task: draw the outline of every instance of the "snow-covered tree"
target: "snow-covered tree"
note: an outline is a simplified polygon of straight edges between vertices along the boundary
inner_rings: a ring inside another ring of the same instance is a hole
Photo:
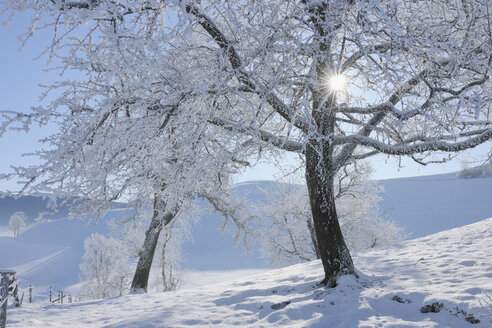
[[[154,100],[147,98],[152,91],[140,84],[155,79],[154,73],[163,74],[153,71],[130,72],[123,68],[112,68],[114,75],[109,89],[115,91],[107,93],[99,80],[103,76],[91,65],[85,68],[96,79],[83,86],[78,83],[76,94],[63,93],[63,101],[56,101],[42,111],[47,115],[44,119],[55,121],[61,129],[44,141],[51,146],[37,153],[42,160],[42,165],[25,168],[16,168],[16,176],[27,179],[21,193],[42,193],[63,199],[79,199],[73,212],[101,215],[110,208],[112,201],[121,199],[134,205],[137,209],[152,208],[153,213],[139,252],[139,258],[132,283],[132,291],[146,291],[151,267],[161,230],[175,218],[180,210],[184,210],[197,195],[214,194],[228,185],[231,174],[247,163],[240,159],[245,155],[236,155],[236,148],[251,149],[255,144],[241,144],[241,137],[231,138],[217,134],[218,127],[203,127],[201,123],[207,121],[206,113],[200,113],[201,107],[187,101],[185,97],[174,94],[173,62],[166,62],[163,67],[167,80],[156,86]],[[141,94],[142,98],[127,99],[120,103],[120,95],[130,95],[134,91]],[[96,100],[92,97],[101,92],[104,98]],[[110,60],[111,65],[124,65]],[[41,119],[37,112],[32,118]],[[125,107],[124,112],[120,111],[119,105]]]
[[[259,242],[261,246],[261,251],[264,257],[274,264],[279,265],[292,264],[300,262],[304,262],[319,258],[319,253],[311,215],[309,212],[309,199],[304,186],[298,185],[287,185],[287,187],[281,189],[274,193],[269,195],[270,204],[264,207],[260,207],[260,212],[264,213],[259,222],[260,226]]]
[[[199,173],[186,175],[189,182],[236,162],[242,162],[253,153],[275,156],[282,151],[296,152],[305,159],[305,174],[316,237],[325,275],[323,283],[333,287],[342,274],[355,274],[354,265],[341,231],[335,204],[335,178],[338,171],[354,161],[375,155],[408,156],[422,164],[439,160],[434,154],[469,149],[492,139],[491,90],[490,76],[492,45],[491,20],[489,0],[418,0],[414,1],[312,0],[209,1],[189,0],[98,0],[8,0],[3,8],[16,11],[35,10],[34,20],[25,37],[30,37],[37,28],[53,29],[54,35],[45,52],[60,62],[63,69],[83,71],[85,80],[60,82],[52,87],[64,90],[62,96],[48,107],[36,108],[29,114],[4,112],[2,128],[26,128],[34,121],[42,123],[56,119],[61,131],[48,140],[57,145],[70,145],[69,160],[57,168],[62,175],[86,159],[88,146],[98,143],[114,144],[114,149],[102,148],[95,154],[111,161],[117,170],[106,171],[107,166],[94,165],[92,177],[82,180],[83,185],[107,186],[107,180],[115,183],[106,193],[108,199],[115,198],[131,181],[124,174],[132,171],[132,176],[149,178],[152,171],[135,169],[142,163],[160,165],[159,179],[153,186],[174,192],[168,185],[176,181],[171,174],[160,180],[160,173],[184,169],[188,172],[204,167]],[[30,182],[38,176],[54,174],[44,166],[17,170],[17,174]],[[60,155],[47,151],[40,155],[47,163],[58,162]],[[214,159],[206,162],[197,161],[196,149]],[[220,149],[223,156],[218,156],[208,149],[212,145]],[[80,183],[79,178],[69,178],[62,182]],[[156,154],[166,156],[165,160],[155,158]]]
[[[16,211],[18,212],[13,213],[10,218],[9,221],[9,228],[13,233],[15,238],[17,236],[25,230],[27,221],[27,216],[24,212],[20,211]]]
[[[128,263],[128,256],[121,242],[113,238],[107,238],[100,234],[94,233],[84,241],[84,250],[83,261],[80,266],[81,272],[81,278],[84,282],[81,288],[81,296],[93,299],[99,299],[123,295],[129,288],[131,273],[130,267]]]

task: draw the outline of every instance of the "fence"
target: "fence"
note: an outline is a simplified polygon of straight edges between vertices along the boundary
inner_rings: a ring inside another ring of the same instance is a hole
[[[52,303],[59,303],[63,304],[64,300],[64,298],[66,298],[68,303],[73,303],[77,301],[77,298],[70,295],[68,295],[64,294],[63,290],[59,290],[58,293],[58,295],[56,299],[53,299],[53,290],[51,286],[50,285],[49,292],[49,301]]]
[[[8,299],[10,294],[14,302],[15,307],[19,307],[22,303],[24,298],[24,291],[19,299],[19,288],[18,279],[15,278],[16,272],[12,270],[2,270],[0,273],[0,328],[6,328]],[[77,301],[77,298],[64,294],[63,290],[59,290],[57,299],[53,299],[53,290],[51,286],[49,288],[49,301],[52,303],[58,303],[63,304],[65,298],[69,304]],[[29,284],[28,291],[28,299],[29,303],[33,303],[33,286]]]

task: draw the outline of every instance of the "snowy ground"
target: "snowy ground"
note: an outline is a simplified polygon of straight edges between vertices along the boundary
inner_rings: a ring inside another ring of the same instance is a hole
[[[478,301],[485,299],[485,293],[492,296],[492,259],[490,252],[492,241],[492,218],[480,222],[417,239],[406,241],[399,245],[354,255],[354,260],[360,272],[360,278],[344,277],[335,289],[327,289],[316,285],[323,273],[319,261],[264,272],[231,281],[166,293],[143,295],[131,295],[105,300],[74,304],[54,305],[45,303],[25,304],[20,308],[9,308],[8,327],[187,327],[191,326],[204,327],[378,327],[492,327],[491,316],[485,317],[486,310]],[[443,303],[443,307],[439,313],[420,313],[421,307],[435,302]],[[471,314],[481,322],[473,325],[465,319],[465,313]],[[393,299],[396,295],[400,302]]]

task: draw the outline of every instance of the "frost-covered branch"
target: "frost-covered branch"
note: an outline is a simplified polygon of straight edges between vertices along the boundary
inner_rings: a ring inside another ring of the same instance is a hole
[[[456,152],[476,147],[477,146],[492,139],[492,129],[486,129],[484,132],[463,141],[454,142],[445,142],[436,137],[434,141],[430,141],[407,145],[391,145],[363,136],[357,134],[344,137],[340,137],[335,140],[335,143],[346,144],[355,144],[370,147],[382,153],[390,155],[409,155],[429,151],[433,151]]]
[[[259,136],[262,141],[269,143],[281,149],[292,152],[300,153],[304,153],[304,147],[302,143],[287,139],[288,138],[279,137],[267,131],[258,128],[248,127],[216,117],[208,120],[212,123],[219,126],[232,132],[244,133],[250,136]]]
[[[387,102],[389,103],[383,103],[373,107],[335,107],[331,109],[337,112],[344,113],[371,114],[375,114],[381,112],[389,112],[396,118],[402,121],[406,120],[419,114],[420,110],[416,109],[410,110],[404,112],[396,109],[393,103]]]
[[[235,197],[233,197],[226,193],[210,192],[208,193],[202,193],[200,196],[207,200],[208,203],[211,204],[215,212],[219,213],[225,218],[222,228],[226,231],[226,227],[231,223],[238,229],[235,238],[236,242],[242,237],[243,243],[246,244],[246,239],[255,235],[255,231],[251,229],[250,222],[258,217],[254,214],[253,214],[250,208],[247,208],[247,204]]]
[[[234,46],[232,41],[228,40],[217,25],[206,15],[200,12],[196,6],[188,4],[186,6],[186,11],[198,18],[200,24],[215,41],[225,52],[233,69],[237,72],[236,77],[245,86],[244,90],[250,92],[254,92],[269,103],[281,116],[303,131],[307,131],[309,125],[304,121],[290,108],[270,90],[253,80],[243,68],[242,62]]]

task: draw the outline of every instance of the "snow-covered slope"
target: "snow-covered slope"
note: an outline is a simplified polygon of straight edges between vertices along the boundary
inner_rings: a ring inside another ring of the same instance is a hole
[[[322,268],[319,261],[282,268],[228,282],[196,288],[151,295],[131,295],[105,300],[74,304],[52,305],[46,303],[26,304],[19,308],[11,308],[8,317],[8,327],[172,327],[323,327],[472,327],[470,321],[481,320],[473,327],[491,327],[491,317],[482,316],[487,312],[479,303],[488,295],[492,295],[492,258],[489,253],[492,242],[492,218],[474,224],[409,241],[386,249],[374,250],[355,256],[354,260],[361,274],[359,279],[349,276],[343,278],[335,289],[327,289],[316,285],[322,276]],[[440,313],[422,313],[420,308],[436,303]]]

